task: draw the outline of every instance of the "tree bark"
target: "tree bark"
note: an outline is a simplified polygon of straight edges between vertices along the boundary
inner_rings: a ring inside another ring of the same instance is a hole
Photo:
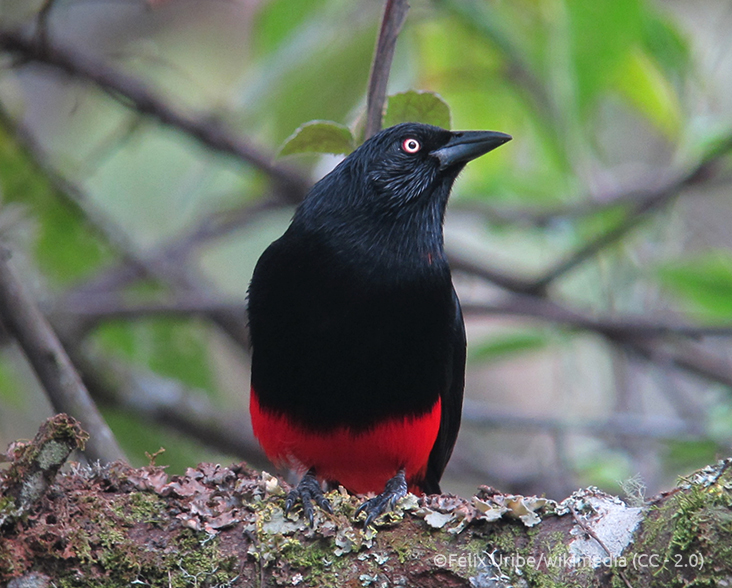
[[[687,477],[677,488],[634,506],[593,488],[580,490],[561,503],[533,497],[507,496],[485,486],[470,500],[452,496],[408,497],[370,530],[352,518],[360,500],[339,489],[329,493],[334,515],[318,512],[313,530],[305,524],[299,512],[283,515],[285,484],[265,472],[256,472],[241,464],[228,467],[205,463],[181,476],[169,477],[160,466],[135,469],[121,463],[89,468],[75,464],[54,478],[20,515],[3,519],[3,513],[17,508],[16,499],[29,455],[39,455],[57,427],[62,427],[65,440],[73,430],[82,444],[84,433],[57,416],[31,444],[15,445],[9,453],[12,464],[0,476],[0,585],[11,588],[54,586],[158,586],[162,587],[207,586],[400,586],[441,587],[576,586],[589,587],[721,585],[732,580],[732,460],[724,460]]]

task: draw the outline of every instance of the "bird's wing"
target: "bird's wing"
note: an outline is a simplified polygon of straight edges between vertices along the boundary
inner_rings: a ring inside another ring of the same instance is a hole
[[[463,317],[458,298],[453,288],[453,298],[455,314],[451,344],[452,360],[447,368],[451,370],[448,387],[441,393],[442,413],[438,435],[429,457],[426,475],[421,487],[427,494],[436,494],[441,493],[439,482],[452,453],[457,437],[460,425],[462,408],[465,373],[466,351],[466,338]]]

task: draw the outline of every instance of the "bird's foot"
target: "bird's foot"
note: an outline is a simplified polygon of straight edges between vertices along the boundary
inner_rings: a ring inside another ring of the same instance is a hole
[[[296,487],[288,493],[285,503],[285,514],[288,514],[298,501],[302,502],[303,511],[304,515],[307,520],[310,527],[314,527],[314,512],[313,501],[322,509],[332,515],[332,508],[329,502],[325,497],[313,470],[311,468],[303,477]]]
[[[361,512],[366,512],[365,527],[369,526],[377,517],[384,513],[393,509],[397,501],[407,494],[408,488],[404,470],[400,470],[397,474],[386,483],[384,491],[375,497],[368,500],[361,504],[356,511],[354,516],[358,517]]]

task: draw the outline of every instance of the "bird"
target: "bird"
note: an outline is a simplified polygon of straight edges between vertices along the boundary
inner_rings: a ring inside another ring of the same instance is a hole
[[[353,494],[377,494],[361,504],[355,515],[366,514],[365,526],[390,509],[409,491],[440,494],[440,481],[456,441],[461,418],[466,356],[465,326],[444,248],[443,219],[453,183],[468,162],[511,140],[511,135],[493,131],[452,131],[421,123],[403,123],[382,130],[364,142],[312,187],[295,211],[287,231],[264,251],[255,267],[246,297],[251,346],[250,414],[254,434],[271,462],[305,473],[286,499],[286,513],[299,503],[312,527],[315,504],[327,512],[333,512],[322,486],[339,484]]]

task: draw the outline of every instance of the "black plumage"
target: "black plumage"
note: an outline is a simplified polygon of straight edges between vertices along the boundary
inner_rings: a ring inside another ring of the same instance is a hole
[[[468,161],[510,140],[507,134],[488,132],[452,132],[424,124],[406,123],[384,130],[368,140],[315,185],[299,207],[287,231],[264,252],[257,265],[249,288],[248,307],[252,346],[252,391],[265,414],[285,417],[308,436],[343,428],[356,434],[370,430],[389,419],[420,418],[441,402],[439,431],[422,472],[406,471],[409,484],[429,493],[440,492],[439,482],[453,448],[460,424],[465,364],[465,335],[462,316],[443,246],[443,219],[452,183]],[[266,451],[268,437],[276,432],[254,429]],[[317,463],[305,463],[295,454],[295,461],[318,474]]]

